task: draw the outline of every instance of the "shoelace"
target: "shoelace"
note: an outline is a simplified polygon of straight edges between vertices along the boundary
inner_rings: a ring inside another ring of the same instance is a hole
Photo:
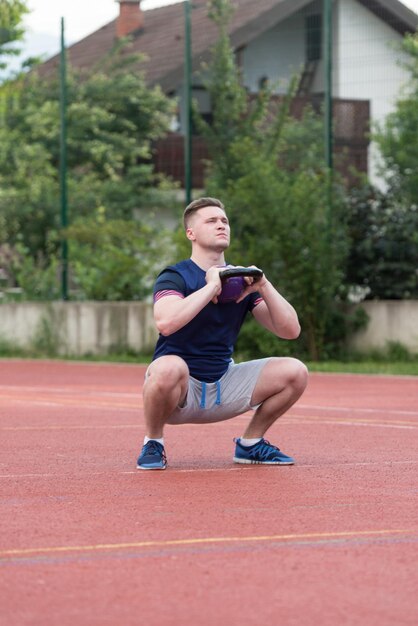
[[[276,451],[280,452],[280,449],[272,444],[268,441],[264,439],[262,439],[259,443],[257,448],[257,443],[254,447],[254,451],[256,451],[257,455],[261,457],[263,460],[268,458],[267,457],[274,451]]]
[[[146,453],[150,455],[154,455],[159,457],[161,456],[165,461],[166,459],[163,446],[158,442],[153,440],[149,440],[146,445],[145,443],[144,451],[146,451]]]

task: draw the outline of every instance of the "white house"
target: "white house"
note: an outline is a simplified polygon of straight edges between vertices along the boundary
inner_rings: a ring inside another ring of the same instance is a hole
[[[376,149],[370,145],[367,160],[367,128],[361,103],[367,103],[371,123],[381,122],[392,109],[407,81],[408,74],[401,64],[404,58],[399,46],[406,33],[415,32],[418,26],[418,16],[398,0],[332,0],[332,86],[335,109],[336,141],[351,146],[354,157],[357,143],[359,169],[367,170],[373,182],[378,182]],[[323,0],[231,0],[235,8],[229,31],[242,72],[242,79],[249,92],[257,92],[266,79],[277,93],[283,93],[292,75],[301,71],[300,96],[320,98],[324,91],[323,42]],[[131,35],[134,50],[145,54],[148,60],[144,66],[149,84],[161,84],[165,92],[179,99],[178,131],[182,132],[184,105],[184,58],[185,15],[183,2],[143,12],[139,0],[117,0],[121,6],[118,18],[69,48],[69,57],[72,64],[82,68],[92,66],[110,49],[117,37]],[[208,94],[203,90],[199,73],[202,61],[207,60],[217,36],[216,26],[207,18],[207,0],[193,0],[191,14],[193,94],[198,101],[202,114],[210,118],[210,105]],[[55,69],[60,59],[56,55],[42,66],[48,72]],[[362,118],[358,121],[359,110]]]

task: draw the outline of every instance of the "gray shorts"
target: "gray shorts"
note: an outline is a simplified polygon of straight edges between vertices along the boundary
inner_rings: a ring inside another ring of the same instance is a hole
[[[251,398],[256,384],[263,368],[270,359],[266,358],[236,364],[232,363],[219,381],[212,383],[203,383],[190,376],[188,391],[184,405],[176,409],[167,420],[167,424],[204,423],[216,422],[230,419],[251,409],[256,409],[258,406],[251,406]]]

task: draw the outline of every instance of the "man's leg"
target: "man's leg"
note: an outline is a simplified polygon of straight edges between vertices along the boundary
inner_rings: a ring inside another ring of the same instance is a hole
[[[171,414],[184,400],[187,393],[189,374],[187,366],[181,358],[174,356],[163,356],[154,361],[148,369],[143,391],[145,420],[147,429],[143,447],[137,461],[137,469],[146,470],[164,470],[167,464],[164,447],[163,434],[164,426]]]
[[[177,407],[183,403],[186,397],[188,388],[189,374],[188,368],[185,362],[179,357],[172,355],[167,355],[154,360],[149,367],[143,389],[144,411],[146,426],[146,435],[151,439],[157,439],[162,438],[164,426],[169,417]]]
[[[293,405],[302,394],[307,385],[308,373],[306,366],[297,359],[289,358],[272,358],[264,367],[260,375],[253,392],[251,402],[252,406],[260,404],[243,435],[245,439],[261,438],[271,425]]]
[[[260,374],[253,392],[251,400],[252,405],[259,405],[242,438],[235,439],[236,446],[233,460],[237,463],[280,465],[290,465],[295,462],[293,458],[288,456],[275,446],[264,440],[263,436],[269,427],[284,413],[292,406],[301,395],[306,387],[308,374],[307,369],[300,361],[290,358],[272,358],[264,367]]]

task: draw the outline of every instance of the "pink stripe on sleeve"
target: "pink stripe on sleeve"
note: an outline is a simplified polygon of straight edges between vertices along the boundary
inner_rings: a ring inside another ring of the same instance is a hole
[[[180,292],[178,292],[174,290],[161,290],[163,291],[158,291],[154,296],[154,302],[156,302],[162,298],[167,297],[165,296],[170,296],[174,295],[184,299],[184,295]]]

